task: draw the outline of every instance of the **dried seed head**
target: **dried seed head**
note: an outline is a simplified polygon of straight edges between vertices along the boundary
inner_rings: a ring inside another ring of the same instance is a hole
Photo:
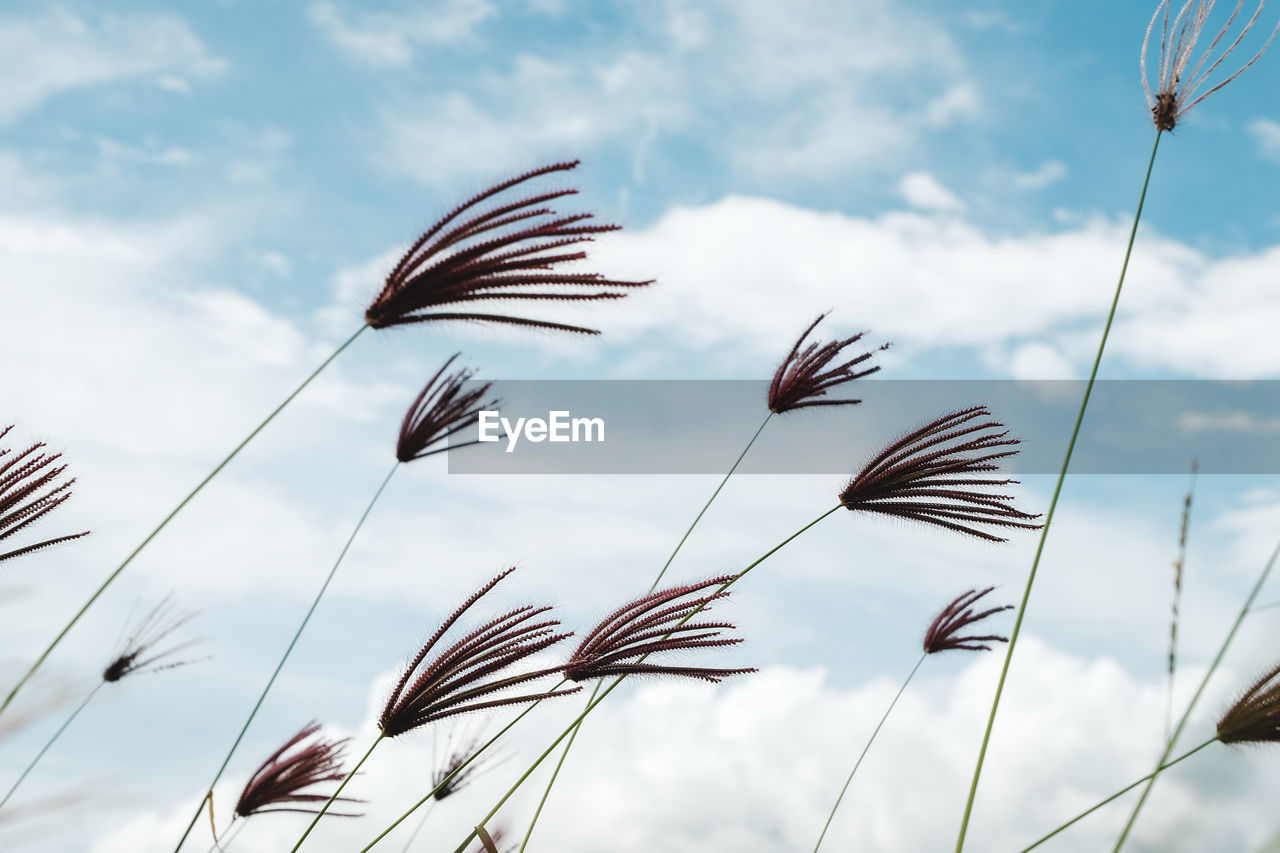
[[[155,647],[197,615],[195,611],[177,610],[170,597],[166,596],[150,613],[139,622],[123,643],[123,649],[105,669],[102,676],[105,682],[115,682],[135,673],[143,671],[153,672],[171,669],[186,665],[192,662],[188,660],[161,662],[171,658],[177,653],[201,642],[200,638],[194,638],[169,647],[161,651],[154,651]]]
[[[989,587],[980,591],[971,590],[958,597],[943,609],[928,627],[923,644],[923,649],[928,654],[949,650],[969,650],[978,651],[991,649],[985,642],[1008,642],[1006,637],[996,635],[970,636],[960,636],[959,632],[969,626],[999,612],[1013,609],[1012,604],[993,608],[974,614],[972,607],[977,601],[992,591],[995,587]]]
[[[311,722],[270,755],[251,777],[242,792],[235,808],[236,814],[242,817],[272,812],[317,813],[329,799],[328,795],[317,793],[304,793],[304,789],[317,784],[342,781],[347,775],[342,768],[348,738],[329,740],[318,738],[306,746],[299,745],[320,731],[319,723]],[[360,814],[326,811],[327,816],[356,817]],[[337,801],[358,803],[362,800],[338,796]]]
[[[469,370],[463,370],[444,376],[444,372],[460,354],[455,354],[446,361],[419,394],[403,419],[397,444],[396,455],[400,462],[407,462],[451,449],[447,442],[450,437],[476,423],[481,410],[497,408],[498,400],[481,401],[491,388],[489,382],[464,392],[464,386],[475,374]],[[459,447],[476,442],[453,445]]]
[[[821,345],[815,342],[801,350],[806,338],[826,315],[822,314],[804,331],[790,352],[777,369],[770,385],[767,398],[769,409],[777,414],[812,406],[830,406],[853,405],[862,402],[856,399],[825,399],[827,391],[845,383],[867,376],[880,370],[880,366],[858,367],[873,358],[875,352],[887,350],[890,345],[886,343],[875,350],[861,353],[848,360],[835,363],[843,350],[861,340],[866,333],[862,332],[846,339],[832,341]]]
[[[698,595],[702,590],[723,585],[736,577],[730,575],[650,593],[619,608],[605,618],[581,643],[564,669],[565,675],[572,680],[630,675],[671,675],[695,678],[715,683],[727,676],[755,672],[754,668],[733,669],[675,666],[644,662],[651,655],[682,650],[728,646],[742,642],[741,638],[721,638],[721,630],[734,630],[734,626],[725,622],[699,622],[683,621],[706,609],[711,602],[728,597],[728,590]]]
[[[1034,529],[1041,527],[1037,516],[1021,512],[1008,503],[1012,496],[986,493],[980,490],[1016,484],[1017,480],[992,478],[987,473],[998,470],[997,460],[1017,454],[1017,449],[998,450],[1019,444],[1000,423],[988,420],[972,423],[991,414],[984,406],[978,406],[945,415],[895,441],[866,464],[840,494],[840,502],[851,511],[867,511],[930,524],[992,541],[1006,541],[1001,537],[983,530],[979,526]]]
[[[484,595],[515,569],[511,568],[499,575],[476,592],[446,620],[410,663],[392,692],[379,719],[379,725],[385,736],[394,737],[445,717],[496,707],[535,701],[576,692],[579,688],[496,698],[485,698],[559,671],[546,669],[495,678],[499,673],[569,637],[572,633],[554,633],[553,629],[560,624],[557,620],[532,621],[552,608],[525,606],[508,612],[473,630],[429,662],[427,656],[451,627]]]
[[[74,478],[57,483],[67,466],[56,463],[62,454],[38,452],[46,445],[35,443],[16,455],[7,447],[0,447],[0,542],[5,540],[32,525],[71,497],[70,487],[75,482]],[[48,547],[88,535],[88,531],[56,537],[0,553],[0,563]],[[0,431],[0,441],[14,428],[11,424]]]
[[[1260,0],[1257,8],[1235,38],[1213,59],[1214,53],[1231,31],[1244,5],[1244,0],[1238,0],[1224,24],[1191,67],[1197,44],[1217,0],[1188,0],[1171,20],[1171,0],[1160,0],[1145,35],[1141,53],[1141,70],[1144,88],[1155,126],[1161,131],[1170,131],[1191,108],[1232,81],[1260,58],[1280,30],[1280,22],[1250,60],[1226,78],[1204,90],[1209,78],[1239,46],[1258,21],[1265,2]],[[1147,69],[1147,55],[1156,21],[1162,18],[1159,63],[1153,91]]]
[[[591,273],[557,274],[550,272],[556,265],[586,259],[585,251],[563,251],[570,246],[591,241],[594,235],[619,229],[616,225],[581,224],[591,219],[591,214],[556,215],[546,204],[577,192],[570,189],[547,192],[477,210],[472,209],[520,184],[544,175],[574,169],[579,161],[551,164],[496,185],[465,202],[434,225],[413,244],[389,274],[384,287],[366,312],[366,322],[374,328],[441,320],[471,320],[593,334],[599,333],[589,328],[515,316],[464,311],[444,312],[439,307],[494,301],[593,301],[622,298],[632,289],[648,285],[652,281],[616,281]]]
[[[1280,665],[1277,665],[1248,688],[1223,716],[1217,726],[1218,739],[1224,743],[1251,742],[1280,742]]]

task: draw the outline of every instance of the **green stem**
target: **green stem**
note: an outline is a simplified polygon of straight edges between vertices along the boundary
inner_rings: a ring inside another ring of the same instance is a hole
[[[107,682],[101,681],[93,688],[53,734],[27,766],[5,795],[0,801],[0,809],[4,806],[46,753]]]
[[[1160,772],[1160,768],[1174,748],[1208,683],[1223,659],[1238,630],[1251,609],[1252,604],[1260,592],[1280,554],[1280,545],[1276,546],[1264,567],[1211,664],[1201,681],[1172,734],[1168,740],[1157,764],[1157,769],[1152,773],[1123,830],[1117,841],[1113,851],[1119,851],[1127,838]]]
[[[426,808],[418,824],[408,838],[402,850],[402,853],[407,853],[425,825],[433,810],[435,805],[438,801],[432,800],[431,804]]]
[[[1158,130],[1152,150],[1124,256],[1122,267],[1101,338],[1052,497],[1010,638],[969,791],[955,850],[960,853],[963,848],[981,774],[1007,676],[1016,647],[1030,595],[1083,419],[1089,402],[1116,313],[1143,209],[1161,134]]]
[[[1049,840],[1084,818],[1145,782],[1152,779],[1161,771],[1175,765],[1202,750],[1218,740],[1216,736],[1176,758],[1163,764],[1154,772],[1138,780],[1096,804],[1069,821],[1061,825],[1029,846],[1023,849],[1020,853],[1026,853]]]
[[[528,706],[519,714],[443,779],[423,797],[363,848],[359,853],[366,853],[393,831],[423,805],[489,748],[541,702],[540,698]],[[554,692],[569,679],[564,678],[547,692]]]
[[[302,835],[289,853],[296,853],[317,824],[350,781],[354,777],[376,748],[386,736],[382,731],[377,737],[366,752],[343,780],[338,787],[317,813]]]
[[[214,788],[224,772],[309,622],[355,539],[376,503],[400,465],[398,459],[385,477],[362,513],[290,641],[209,785],[186,829],[174,849],[174,853],[178,853],[190,834],[202,811],[205,799],[211,796]]]
[[[518,789],[562,741],[571,735],[591,711],[596,707],[625,679],[625,675],[617,678],[572,722],[534,762],[478,824],[486,825]],[[734,577],[719,586],[715,594],[723,592],[747,575],[752,570],[789,543],[837,511],[844,508],[842,504],[838,504],[826,511],[780,542],[749,565]],[[690,620],[705,608],[705,603],[692,610],[676,624],[677,628]],[[466,845],[477,836],[474,829],[454,853],[464,853]]]
[[[657,587],[668,569],[695,528],[739,466],[774,414],[770,409],[766,416],[679,541],[650,586],[648,592],[652,593]],[[557,762],[540,799],[518,853],[524,853],[551,791],[555,784],[566,759],[574,744],[579,730],[575,728]],[[588,704],[596,698],[600,690],[601,683],[597,681],[588,700]]]
[[[814,853],[818,851],[841,803],[857,771],[882,727],[927,656],[924,652],[914,666],[889,705],[866,743],[848,776],[832,808],[820,835],[814,848]]]
[[[196,486],[186,497],[182,499],[103,582],[63,628],[8,694],[0,706],[0,715],[5,711],[25,684],[39,669],[62,640],[104,592],[133,560],[202,489],[263,429],[318,375],[352,343],[369,326],[363,325],[333,352],[203,479]]]

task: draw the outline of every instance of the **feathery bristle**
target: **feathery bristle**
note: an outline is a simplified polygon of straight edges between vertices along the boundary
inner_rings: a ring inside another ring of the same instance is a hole
[[[0,542],[30,527],[71,497],[70,487],[76,482],[74,478],[58,483],[67,466],[56,463],[62,454],[38,452],[46,445],[36,442],[14,456],[8,447],[0,448]],[[55,537],[0,553],[0,562],[8,561],[33,552],[88,535],[88,531]],[[0,441],[14,428],[11,424],[0,431]]]
[[[124,642],[122,650],[105,669],[102,676],[105,682],[115,682],[140,671],[153,672],[176,668],[192,662],[185,660],[161,662],[202,641],[197,637],[174,645],[162,651],[152,651],[155,647],[197,615],[195,611],[176,610],[170,595],[166,595],[135,627]]]
[[[281,812],[317,814],[329,799],[328,795],[303,792],[310,786],[330,782],[340,782],[347,777],[342,767],[349,738],[330,740],[318,738],[312,743],[295,750],[301,743],[320,731],[320,725],[313,721],[304,727],[264,761],[246,783],[235,808],[236,814],[242,817],[266,813]],[[360,814],[325,811],[327,816],[356,817]],[[364,801],[347,797],[337,797],[337,801],[356,803]]]
[[[1216,70],[1240,45],[1259,19],[1266,0],[1259,0],[1258,7],[1236,36],[1216,58],[1211,59],[1220,42],[1229,34],[1244,4],[1244,0],[1238,0],[1227,19],[1193,66],[1189,69],[1196,47],[1217,0],[1188,0],[1171,20],[1171,0],[1161,0],[1152,17],[1143,40],[1140,65],[1143,85],[1154,123],[1159,131],[1171,131],[1187,112],[1207,97],[1233,81],[1263,55],[1280,29],[1280,22],[1253,57],[1224,79],[1205,90],[1201,91]],[[1153,91],[1148,75],[1147,60],[1152,32],[1163,11],[1159,63]]]
[[[497,195],[540,176],[574,169],[579,161],[550,164],[486,189],[450,212],[413,243],[388,276],[382,290],[366,312],[366,323],[375,328],[432,321],[470,320],[598,335],[598,330],[551,321],[500,314],[436,310],[443,306],[490,301],[593,301],[622,298],[633,288],[646,286],[653,281],[618,281],[595,274],[556,274],[549,271],[557,264],[586,259],[585,251],[559,251],[566,247],[591,241],[594,235],[618,230],[619,226],[606,224],[579,224],[591,219],[590,213],[558,216],[546,203],[577,193],[570,189],[542,193],[475,212],[465,221],[457,222],[460,216]],[[578,287],[602,289],[583,292]]]
[[[980,591],[971,590],[956,598],[942,610],[929,626],[924,637],[923,648],[928,655],[948,650],[966,650],[977,651],[990,650],[989,642],[1008,642],[1007,637],[997,635],[960,636],[959,632],[969,626],[997,613],[1013,609],[1012,604],[993,608],[975,614],[972,606],[995,588],[988,587]]]
[[[846,361],[834,363],[843,350],[861,340],[866,333],[862,332],[845,339],[832,341],[825,344],[811,343],[801,351],[806,338],[827,315],[822,314],[805,330],[777,369],[769,387],[767,398],[769,409],[778,414],[812,406],[831,406],[854,405],[862,402],[857,399],[825,399],[828,391],[843,384],[872,374],[880,370],[879,365],[858,369],[854,369],[871,359],[876,352],[887,350],[890,345],[886,343],[876,349],[862,353]]]
[[[461,354],[455,354],[446,361],[418,395],[403,419],[397,443],[396,455],[400,462],[407,462],[477,442],[470,442],[451,446],[446,443],[450,437],[476,423],[482,410],[497,408],[498,400],[481,401],[492,387],[488,382],[469,391],[463,391],[464,386],[475,374],[469,370],[460,370],[445,377],[444,372]]]
[[[1222,717],[1217,726],[1218,739],[1224,743],[1253,742],[1280,742],[1280,663],[1250,686]]]
[[[971,422],[975,419],[989,417],[989,411],[982,405],[945,415],[895,441],[866,464],[840,494],[840,501],[848,510],[872,512],[929,524],[992,541],[1007,541],[979,527],[987,525],[1010,528],[1038,529],[1042,525],[1034,520],[1040,516],[1024,513],[1008,503],[1012,496],[984,493],[981,489],[1017,484],[1016,480],[991,478],[987,473],[998,470],[997,460],[1016,455],[1019,441],[1008,437],[1008,431],[996,421]]]
[[[557,672],[559,669],[545,669],[496,678],[499,673],[569,637],[572,633],[555,633],[553,629],[560,624],[557,620],[532,621],[552,608],[526,606],[507,612],[472,631],[429,662],[427,656],[450,628],[482,597],[511,572],[513,568],[501,573],[474,594],[446,620],[410,663],[390,695],[379,719],[379,725],[385,736],[394,737],[445,717],[491,708],[540,700],[572,693],[580,689],[495,697],[512,688]]]
[[[728,646],[740,643],[743,639],[721,637],[721,630],[734,630],[734,625],[724,622],[688,622],[693,615],[706,609],[711,602],[728,597],[729,591],[695,595],[703,590],[724,585],[736,576],[724,576],[654,592],[625,604],[607,616],[585,637],[564,669],[565,675],[572,680],[629,675],[668,675],[688,677],[714,682],[732,675],[754,672],[754,668],[728,669],[704,667],[683,667],[643,662],[651,655],[682,650]]]

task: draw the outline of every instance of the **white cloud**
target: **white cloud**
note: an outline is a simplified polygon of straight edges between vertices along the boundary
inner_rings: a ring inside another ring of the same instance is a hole
[[[656,137],[685,134],[700,145],[714,144],[714,156],[761,184],[798,177],[811,180],[863,170],[902,157],[920,137],[977,113],[979,96],[956,47],[937,23],[880,0],[849,6],[829,0],[806,0],[782,10],[768,2],[668,3],[661,29],[656,31],[647,14],[568,62],[548,54],[524,51],[512,63],[449,93],[392,105],[383,111],[385,147],[376,153],[381,164],[434,184],[443,176],[518,167],[534,156],[564,157],[566,149],[580,151],[607,140],[622,140],[640,162]]]
[[[1042,343],[1030,343],[1019,346],[1014,352],[1008,364],[1012,377],[1016,379],[1045,380],[1070,379],[1075,377],[1071,362],[1054,346]]]
[[[1269,119],[1259,118],[1250,123],[1249,131],[1263,156],[1272,159],[1280,159],[1280,123]]]
[[[706,206],[675,208],[644,231],[625,231],[599,244],[592,263],[623,277],[656,277],[661,285],[633,301],[611,325],[614,334],[664,330],[697,347],[717,351],[732,345],[740,364],[744,350],[772,360],[780,346],[779,319],[802,329],[815,310],[834,306],[838,323],[868,329],[898,344],[900,356],[946,346],[1005,349],[1032,335],[1079,365],[1092,356],[1127,237],[1127,225],[1095,219],[1054,231],[997,236],[986,233],[955,216],[891,213],[873,219],[817,212],[766,199],[731,197]],[[1280,247],[1216,259],[1149,231],[1140,234],[1109,349],[1111,361],[1123,359],[1137,369],[1171,369],[1196,377],[1237,378],[1267,377],[1280,372],[1280,353],[1268,345],[1269,329],[1280,323],[1280,298],[1271,285]],[[706,247],[733,247],[733,251],[708,251]],[[1007,357],[992,362],[998,371]]]
[[[1180,428],[1189,431],[1210,431],[1260,433],[1273,433],[1280,432],[1280,418],[1259,417],[1256,413],[1237,411],[1224,413],[1188,412],[1183,414],[1179,421]]]
[[[444,0],[427,9],[397,13],[377,12],[358,12],[351,21],[331,2],[313,3],[308,9],[308,17],[312,24],[346,55],[356,60],[373,66],[400,67],[411,63],[418,47],[442,45],[472,38],[479,25],[497,14],[495,7],[486,0]]]
[[[929,211],[952,212],[964,210],[964,203],[930,174],[925,172],[916,172],[905,175],[899,183],[899,194],[913,207]]]
[[[0,122],[9,121],[62,93],[81,88],[106,85],[117,81],[151,77],[164,88],[172,89],[187,76],[205,77],[219,73],[226,63],[212,56],[183,20],[171,15],[149,14],[107,14],[85,17],[60,7],[33,17],[8,16],[0,19],[0,77],[7,81],[0,89]]]
[[[1014,186],[1019,189],[1030,190],[1037,190],[1045,188],[1065,178],[1068,173],[1066,165],[1060,161],[1052,160],[1044,163],[1032,172],[1018,173],[1013,176]]]
[[[672,682],[640,685],[609,697],[584,727],[540,822],[535,843],[566,853],[597,853],[604,837],[611,852],[704,850],[755,853],[811,847],[849,767],[898,686],[897,677],[880,677],[846,688],[831,683],[820,669],[772,668],[716,687]],[[1135,682],[1110,660],[1064,655],[1027,636],[988,756],[969,840],[975,850],[1018,849],[1149,770],[1164,706],[1162,685]],[[834,850],[920,851],[941,849],[953,843],[1000,655],[943,654],[928,660],[874,744],[824,842]],[[1274,830],[1264,798],[1247,795],[1280,782],[1275,761],[1217,745],[1165,774],[1137,828],[1135,843],[1155,849],[1247,849]],[[428,789],[433,750],[430,735],[383,743],[350,791],[368,800],[362,821],[326,821],[309,842],[318,851],[357,849]],[[445,850],[454,845],[581,705],[575,698],[537,710],[511,732],[507,763],[435,807],[427,825]],[[95,853],[157,848],[172,840],[192,805],[185,801],[163,817],[150,810],[116,825],[99,840]],[[1078,824],[1047,850],[1099,849],[1112,842],[1126,812],[1127,800]],[[280,851],[297,838],[306,818],[254,818],[236,844],[247,851]],[[521,833],[546,773],[537,774],[490,825]],[[359,753],[375,730],[367,716],[350,734]],[[1200,713],[1186,745],[1203,736],[1210,720]],[[372,706],[385,694],[385,676],[369,692]],[[416,817],[387,841],[402,845]],[[911,666],[910,653],[901,656],[902,675]]]

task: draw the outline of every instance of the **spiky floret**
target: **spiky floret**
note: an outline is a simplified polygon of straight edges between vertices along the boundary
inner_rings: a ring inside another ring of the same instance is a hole
[[[776,414],[812,406],[830,406],[853,405],[862,402],[857,399],[826,399],[827,391],[840,385],[872,374],[880,370],[879,365],[856,369],[861,365],[870,360],[875,353],[890,348],[887,343],[874,350],[861,353],[846,361],[835,362],[843,350],[861,340],[867,333],[861,332],[848,338],[821,344],[814,341],[802,350],[806,338],[827,315],[822,314],[805,330],[777,369],[770,384],[767,397],[769,409]]]
[[[446,744],[444,761],[436,765],[433,757],[432,785],[435,791],[432,797],[437,800],[445,799],[466,787],[478,777],[492,769],[504,760],[506,756],[496,757],[490,752],[481,752],[479,734],[461,738],[455,747],[452,734]]]
[[[5,540],[31,526],[71,497],[70,487],[76,482],[74,478],[58,483],[59,479],[66,469],[66,464],[56,464],[62,454],[39,452],[46,446],[42,443],[35,443],[15,455],[9,447],[0,448],[0,541]],[[56,537],[0,553],[0,563],[41,549],[88,535],[88,531]],[[11,424],[0,431],[0,441],[14,428]]]
[[[410,663],[394,688],[380,716],[379,725],[385,736],[394,737],[439,719],[467,712],[567,695],[579,689],[487,698],[555,672],[559,669],[543,669],[497,678],[499,673],[569,637],[572,633],[555,633],[553,629],[560,624],[557,620],[534,621],[552,608],[525,606],[508,612],[473,630],[430,661],[426,657],[449,630],[478,600],[515,569],[511,568],[503,572],[482,587],[448,617]]]
[[[328,740],[320,738],[304,746],[299,745],[320,731],[320,725],[313,721],[304,727],[264,761],[247,782],[235,807],[235,813],[241,817],[276,812],[316,814],[330,798],[324,794],[304,792],[307,787],[328,782],[340,782],[347,777],[342,767],[349,738]],[[325,811],[328,816],[356,817],[360,814]],[[362,800],[338,796],[337,801],[356,803]]]
[[[1017,484],[1016,480],[991,478],[987,473],[998,470],[997,460],[1015,455],[1019,440],[1008,437],[1008,430],[993,420],[972,421],[989,417],[989,411],[982,405],[947,414],[895,441],[868,462],[839,495],[841,503],[850,510],[872,512],[933,525],[992,541],[1006,540],[974,525],[1032,529],[1041,527],[1036,515],[1024,513],[1007,503],[1012,497],[978,490]]]
[[[1244,5],[1244,0],[1238,0],[1228,18],[1191,69],[1196,47],[1217,0],[1188,0],[1172,18],[1171,0],[1160,0],[1143,39],[1140,64],[1144,89],[1155,126],[1161,131],[1173,130],[1180,119],[1194,106],[1231,82],[1259,59],[1280,30],[1280,22],[1254,56],[1237,70],[1205,91],[1201,91],[1212,74],[1239,46],[1258,21],[1265,2],[1261,0],[1253,14],[1234,39],[1217,57],[1211,59],[1220,42],[1228,35]],[[1159,63],[1154,91],[1148,78],[1147,59],[1153,30],[1163,11]]]
[[[1248,687],[1217,724],[1218,739],[1225,743],[1250,742],[1280,742],[1280,663]]]
[[[755,672],[754,668],[733,669],[677,666],[644,662],[651,655],[683,650],[729,646],[742,642],[741,638],[722,637],[720,631],[735,629],[729,622],[685,622],[695,613],[706,609],[711,602],[728,597],[728,590],[700,595],[703,590],[724,585],[737,577],[730,575],[653,592],[624,605],[608,615],[585,637],[564,669],[565,675],[572,680],[629,675],[668,675],[690,677],[715,683],[727,676]]]
[[[617,281],[591,273],[557,274],[550,272],[556,265],[586,259],[585,251],[564,251],[568,247],[591,241],[594,235],[618,230],[619,225],[589,224],[591,214],[558,215],[546,204],[577,192],[572,189],[555,190],[476,210],[477,206],[519,185],[543,175],[571,170],[579,164],[577,160],[547,165],[491,187],[454,209],[415,241],[387,277],[385,285],[366,313],[366,323],[375,328],[439,320],[471,320],[593,334],[599,331],[579,326],[509,315],[463,311],[443,312],[439,307],[500,300],[551,301],[593,301],[622,298],[632,289],[648,285],[652,281]]]
[[[103,671],[103,681],[114,682],[140,671],[154,672],[184,666],[191,662],[187,660],[161,662],[202,641],[197,637],[169,647],[161,651],[154,651],[155,647],[197,615],[195,611],[178,610],[172,601],[171,596],[165,596],[134,628],[125,640],[121,651]]]
[[[445,376],[445,371],[461,354],[456,354],[447,360],[418,395],[403,419],[397,443],[396,456],[403,463],[452,449],[446,442],[450,437],[476,423],[481,410],[497,408],[498,400],[481,401],[492,387],[489,382],[464,391],[465,384],[475,375],[473,371],[461,370]],[[465,446],[477,442],[467,442],[453,447]]]
[[[972,605],[995,589],[988,587],[980,591],[971,590],[958,597],[945,607],[932,622],[926,632],[923,643],[923,649],[928,654],[949,650],[970,650],[974,651],[989,650],[988,642],[1008,642],[1008,637],[996,635],[979,635],[961,636],[959,632],[969,626],[997,613],[1013,609],[1012,604],[993,608],[975,614]]]

